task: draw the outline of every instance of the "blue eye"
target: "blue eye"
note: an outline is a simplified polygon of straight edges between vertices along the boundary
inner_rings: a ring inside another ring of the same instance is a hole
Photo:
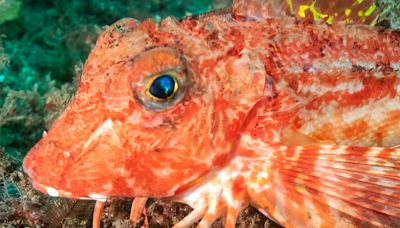
[[[164,74],[157,77],[153,80],[150,80],[149,83],[147,94],[151,96],[153,98],[163,100],[171,97],[176,93],[178,88],[178,84],[176,80],[172,75],[168,74]]]

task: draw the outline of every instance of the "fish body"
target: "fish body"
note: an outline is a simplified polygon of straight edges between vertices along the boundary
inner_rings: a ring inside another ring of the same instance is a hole
[[[181,22],[169,17],[158,24],[150,20],[140,23],[132,19],[122,19],[103,32],[87,60],[77,94],[65,111],[53,124],[48,133],[33,147],[24,160],[24,169],[32,178],[34,187],[53,196],[102,200],[115,196],[130,197],[160,197],[187,203],[195,209],[176,226],[188,226],[201,219],[200,225],[207,226],[220,217],[226,217],[226,227],[233,227],[240,210],[250,204],[282,225],[289,227],[315,227],[400,226],[400,150],[393,148],[400,144],[400,50],[400,34],[395,31],[381,29],[363,24],[312,22],[291,17],[274,15],[276,9],[268,5],[271,1],[235,1],[231,12],[224,11],[185,18]]]

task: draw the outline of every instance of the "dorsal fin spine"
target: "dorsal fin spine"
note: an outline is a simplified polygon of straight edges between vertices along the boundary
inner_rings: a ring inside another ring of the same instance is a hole
[[[361,23],[375,25],[379,14],[376,3],[372,0],[290,0],[234,0],[233,3],[232,11],[234,15],[243,18],[250,18],[254,19],[258,18],[283,17],[291,15],[301,18],[306,18],[308,17],[314,21],[324,21],[330,24],[341,21],[349,23]]]

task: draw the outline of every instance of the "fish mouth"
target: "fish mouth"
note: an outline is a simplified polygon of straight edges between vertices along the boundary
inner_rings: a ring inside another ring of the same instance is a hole
[[[105,202],[106,201],[108,197],[107,196],[96,193],[90,193],[89,195],[85,196],[78,196],[73,194],[73,193],[66,191],[42,184],[33,181],[32,186],[36,189],[42,192],[47,194],[52,197],[75,198],[73,199],[76,199],[93,200]]]
[[[104,202],[110,197],[103,194],[94,192],[85,193],[81,192],[82,193],[76,192],[74,191],[74,187],[69,188],[57,187],[55,186],[62,186],[58,184],[60,180],[59,180],[55,182],[49,181],[45,179],[37,178],[37,173],[36,173],[31,169],[25,169],[25,171],[28,175],[33,188],[39,191],[52,197],[57,197],[77,199],[92,200],[100,201]]]
[[[45,194],[47,194],[53,197],[58,197],[90,200],[105,201],[109,197],[103,194],[94,192],[79,191],[80,184],[73,183],[65,186],[66,174],[71,167],[73,161],[71,153],[63,149],[45,137],[33,148],[28,153],[24,159],[23,164],[23,170],[29,177],[33,188]],[[47,153],[39,153],[45,151]],[[38,149],[43,151],[37,151]],[[53,157],[49,156],[53,154]],[[59,163],[61,160],[62,164]]]

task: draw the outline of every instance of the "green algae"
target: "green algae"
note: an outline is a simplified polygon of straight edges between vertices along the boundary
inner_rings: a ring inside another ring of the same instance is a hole
[[[7,21],[11,21],[17,18],[19,14],[22,3],[21,1],[17,0],[0,0],[0,24],[1,24]]]
[[[381,9],[380,20],[383,21],[387,22],[389,26],[390,27],[394,29],[400,29],[400,2],[397,0],[381,0],[377,1],[377,6]]]

